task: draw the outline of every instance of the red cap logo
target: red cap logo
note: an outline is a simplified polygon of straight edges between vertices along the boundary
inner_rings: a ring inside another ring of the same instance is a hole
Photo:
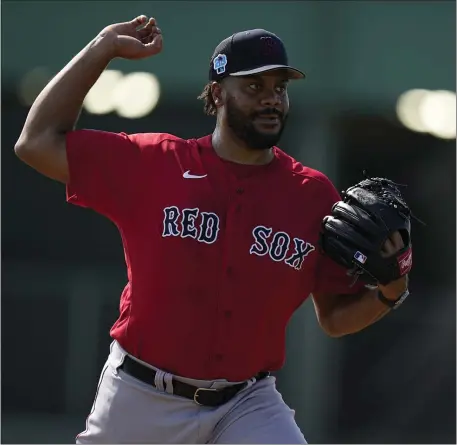
[[[268,37],[261,37],[261,39],[263,47],[263,54],[267,56],[269,56],[274,52],[275,48],[275,43],[276,43],[273,38],[266,36]]]

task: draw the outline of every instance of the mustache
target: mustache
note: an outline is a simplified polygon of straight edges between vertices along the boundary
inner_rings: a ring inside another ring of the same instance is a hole
[[[266,108],[264,109],[259,111],[252,114],[252,118],[260,117],[263,115],[276,115],[281,121],[284,120],[284,113],[279,110],[280,109],[274,108]]]

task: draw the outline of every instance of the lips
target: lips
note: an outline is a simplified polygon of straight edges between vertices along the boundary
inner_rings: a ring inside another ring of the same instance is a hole
[[[259,115],[254,119],[258,122],[264,124],[268,124],[272,125],[281,123],[281,119],[279,115],[273,114],[269,114],[267,115]]]

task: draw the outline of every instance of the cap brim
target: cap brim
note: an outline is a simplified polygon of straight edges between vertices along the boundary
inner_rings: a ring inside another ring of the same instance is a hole
[[[301,79],[306,77],[304,73],[292,67],[285,65],[267,65],[250,70],[240,71],[230,74],[230,76],[246,76],[265,72],[269,71],[278,70],[282,69],[287,71],[290,79]]]

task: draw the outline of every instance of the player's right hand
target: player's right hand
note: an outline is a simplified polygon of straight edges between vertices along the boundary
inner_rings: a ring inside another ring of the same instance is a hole
[[[113,24],[108,26],[99,34],[99,38],[109,41],[113,58],[140,59],[156,55],[161,52],[163,43],[161,31],[157,26],[156,21],[153,17],[148,19],[144,14],[128,22]]]

